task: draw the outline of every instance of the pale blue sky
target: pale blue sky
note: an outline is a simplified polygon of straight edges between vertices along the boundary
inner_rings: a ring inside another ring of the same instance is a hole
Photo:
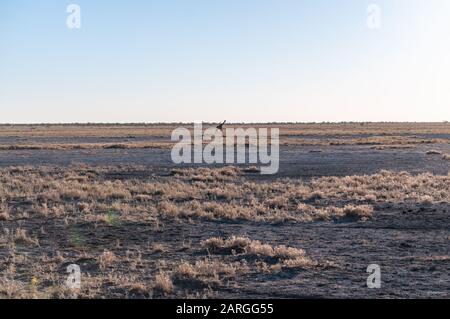
[[[0,5],[0,122],[137,122],[182,121],[252,121],[437,121],[450,120],[450,0],[384,0],[376,1],[354,0],[181,0],[177,1],[35,0],[1,0]],[[81,6],[81,29],[68,29],[66,8],[71,2]],[[381,29],[372,30],[367,27],[367,5],[377,3],[381,9]]]

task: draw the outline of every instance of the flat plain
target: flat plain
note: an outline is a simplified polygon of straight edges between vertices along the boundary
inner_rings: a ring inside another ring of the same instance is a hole
[[[280,169],[276,175],[261,175],[255,165],[175,165],[170,158],[172,129],[188,124],[134,124],[0,125],[0,298],[351,298],[450,298],[450,123],[444,123],[232,124],[227,127],[280,127]],[[65,286],[69,264],[78,264],[81,270],[81,288],[74,290]],[[367,266],[377,263],[381,270],[381,289],[367,288]]]

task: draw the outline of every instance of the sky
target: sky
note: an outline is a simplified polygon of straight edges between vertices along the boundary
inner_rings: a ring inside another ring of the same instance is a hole
[[[218,122],[226,119],[231,122],[443,121],[450,120],[450,0],[212,0],[130,0],[126,1],[86,0],[1,0],[0,5],[0,123],[123,122],[188,122],[197,121]],[[67,6],[76,3],[80,9],[80,28],[69,28]],[[374,17],[381,23],[376,28],[366,22]],[[372,11],[370,4],[375,4],[380,11]]]

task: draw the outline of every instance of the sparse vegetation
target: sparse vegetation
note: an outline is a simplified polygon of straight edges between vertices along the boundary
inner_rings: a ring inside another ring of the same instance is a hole
[[[253,256],[259,256],[275,258],[275,259],[283,264],[286,262],[291,261],[293,266],[295,260],[296,265],[310,266],[314,264],[306,255],[305,251],[300,249],[284,246],[286,245],[273,246],[266,244],[264,244],[257,240],[252,240],[247,237],[232,236],[232,237],[226,239],[220,238],[211,238],[206,240],[201,243],[203,247],[207,248],[209,253],[223,253],[227,254]]]
[[[170,294],[173,290],[173,284],[171,279],[169,275],[164,272],[161,271],[160,273],[155,276],[155,280],[154,289],[161,292],[166,294]]]
[[[244,272],[245,266],[241,263],[228,264],[218,260],[202,259],[203,260],[198,260],[193,263],[183,262],[177,268],[173,276],[177,285],[188,285],[212,287],[216,287],[222,285],[224,279],[231,279],[235,277],[237,272]]]
[[[324,124],[282,124],[280,133],[282,146],[312,145],[301,149],[301,154],[309,159],[332,156],[330,149],[357,149],[382,161],[384,154],[413,154],[436,166],[441,175],[407,167],[408,171],[383,170],[356,174],[343,169],[341,177],[313,173],[293,178],[262,177],[258,166],[175,168],[169,165],[160,171],[148,166],[117,164],[109,166],[78,164],[55,166],[0,166],[0,298],[134,298],[275,297],[342,296],[349,291],[365,296],[367,289],[357,290],[365,285],[366,266],[377,258],[387,266],[394,265],[408,270],[415,266],[413,282],[425,278],[422,269],[433,271],[433,277],[428,277],[434,291],[443,291],[436,282],[448,281],[445,265],[449,258],[446,250],[449,237],[447,221],[450,199],[450,174],[441,174],[450,158],[446,151],[447,139],[439,137],[450,133],[449,123],[426,124],[366,123],[363,127],[357,123]],[[167,138],[175,125],[0,125],[1,155],[14,154],[18,159],[33,153],[45,158],[48,154],[79,154],[146,152],[137,149],[158,148],[164,153],[172,143]],[[82,274],[82,287],[75,290],[65,287],[69,264],[79,264]],[[387,287],[382,292],[390,297],[404,295]],[[385,268],[386,279],[395,282],[392,269]],[[429,290],[419,286],[421,294],[429,297]],[[429,149],[439,156],[425,156]],[[406,295],[415,290],[409,286]]]
[[[112,266],[117,259],[117,258],[113,252],[105,250],[99,257],[98,259],[98,263],[100,267],[100,269],[105,270],[109,267]]]
[[[9,219],[9,209],[6,205],[2,206],[4,205],[0,206],[0,221],[5,221]]]
[[[183,124],[146,124],[122,124],[110,125],[104,124],[76,125],[63,124],[45,125],[0,125],[0,137],[15,137],[19,136],[26,139],[22,142],[9,144],[0,144],[0,151],[39,150],[63,150],[140,149],[169,149],[174,145],[170,138],[172,130]],[[426,134],[450,134],[450,126],[446,123],[372,123],[363,127],[358,123],[324,123],[296,124],[282,123],[277,125],[280,129],[280,145],[297,145],[306,146],[311,145],[324,146],[371,145],[380,149],[397,149],[429,144],[448,143],[447,139],[427,137]],[[264,126],[260,124],[242,124],[238,125],[226,124],[228,128],[250,126],[258,128]],[[88,142],[93,138],[108,138],[112,142]],[[352,137],[352,135],[368,135],[364,137]],[[65,142],[69,139],[80,142]],[[324,139],[326,135],[334,137]],[[205,127],[213,124],[205,123]]]
[[[378,202],[388,201],[400,204],[406,202],[450,202],[450,177],[428,174],[412,175],[408,173],[383,171],[372,175],[316,178],[307,183],[291,180],[268,182],[253,182],[246,180],[239,169],[235,168],[177,170],[172,179],[136,180],[108,180],[105,176],[112,173],[115,169],[104,167],[92,168],[74,167],[63,171],[54,167],[31,168],[23,167],[0,169],[0,195],[10,203],[2,206],[2,219],[21,219],[33,216],[73,216],[87,221],[102,222],[110,226],[129,220],[138,220],[150,215],[177,218],[194,218],[216,220],[245,220],[261,222],[309,222],[319,220],[335,220],[345,218],[364,220],[371,218]],[[18,205],[14,204],[16,198],[25,199]],[[198,180],[197,176],[203,176],[202,181]],[[342,201],[347,203],[341,206]]]

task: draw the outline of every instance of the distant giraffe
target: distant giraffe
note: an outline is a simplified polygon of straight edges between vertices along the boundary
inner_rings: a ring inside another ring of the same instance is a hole
[[[216,126],[216,128],[222,131],[223,129],[223,127],[226,122],[226,119],[224,122]]]

